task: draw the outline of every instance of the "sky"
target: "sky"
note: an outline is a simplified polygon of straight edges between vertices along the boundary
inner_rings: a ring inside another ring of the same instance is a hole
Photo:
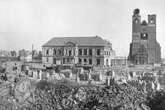
[[[157,41],[161,44],[162,57],[165,57],[165,36],[165,0],[0,0],[0,50],[17,50],[25,48],[26,49],[31,49],[34,44],[34,49],[41,50],[42,45],[53,37],[75,37],[100,36],[104,39],[108,40],[112,43],[112,47],[116,52],[116,56],[128,56],[129,52],[129,45],[131,41],[132,37],[132,16],[134,8],[139,8],[142,19],[147,19],[148,14],[157,14]]]

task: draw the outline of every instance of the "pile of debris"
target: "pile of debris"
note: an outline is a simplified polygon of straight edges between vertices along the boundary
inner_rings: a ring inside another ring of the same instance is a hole
[[[149,110],[149,107],[145,105],[147,97],[146,94],[131,86],[127,84],[123,84],[119,85],[120,84],[115,83],[110,86],[106,86],[82,85],[77,85],[71,86],[68,81],[65,83],[52,84],[46,85],[45,83],[45,88],[39,89],[41,88],[36,89],[34,93],[31,95],[33,96],[30,101],[31,101],[29,105],[26,107],[30,107],[27,109],[38,109],[36,110],[43,109],[47,109],[51,110],[55,109],[60,110],[97,110],[125,110],[129,110],[127,109],[133,110],[137,109],[141,110],[146,109],[144,110]]]

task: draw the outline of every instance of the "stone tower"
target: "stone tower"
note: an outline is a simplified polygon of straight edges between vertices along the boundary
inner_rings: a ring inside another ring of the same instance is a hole
[[[133,13],[132,20],[132,41],[130,45],[130,51],[129,56],[128,58],[131,63],[136,64],[151,64],[160,63],[161,61],[161,51],[160,46],[156,39],[156,16],[155,14],[151,15],[148,15],[148,21],[145,20],[141,21],[140,9],[135,9]]]

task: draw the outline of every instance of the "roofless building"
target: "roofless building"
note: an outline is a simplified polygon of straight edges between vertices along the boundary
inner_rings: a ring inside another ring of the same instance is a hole
[[[129,58],[130,62],[134,64],[151,64],[160,63],[161,61],[161,48],[159,44],[156,39],[156,14],[148,15],[148,21],[145,20],[141,21],[140,9],[135,9],[132,18],[132,41],[130,45],[130,49]]]

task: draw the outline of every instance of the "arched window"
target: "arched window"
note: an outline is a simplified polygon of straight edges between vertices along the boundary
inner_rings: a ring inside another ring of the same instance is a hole
[[[108,59],[106,59],[106,63],[107,67],[109,64],[108,63]]]
[[[82,49],[79,49],[79,55],[82,55]]]
[[[84,49],[84,55],[87,55],[87,49]]]
[[[137,24],[139,23],[139,19],[137,18],[133,21]]]
[[[62,53],[60,49],[58,49],[58,54],[61,55],[61,53]]]
[[[101,52],[100,49],[97,49],[97,55],[100,55]]]
[[[151,18],[150,21],[151,24],[155,23],[154,22],[154,18]]]
[[[53,49],[53,55],[56,55],[56,49]]]
[[[89,49],[89,55],[92,56],[92,49]]]
[[[47,55],[49,55],[49,49],[47,49],[46,52]]]

